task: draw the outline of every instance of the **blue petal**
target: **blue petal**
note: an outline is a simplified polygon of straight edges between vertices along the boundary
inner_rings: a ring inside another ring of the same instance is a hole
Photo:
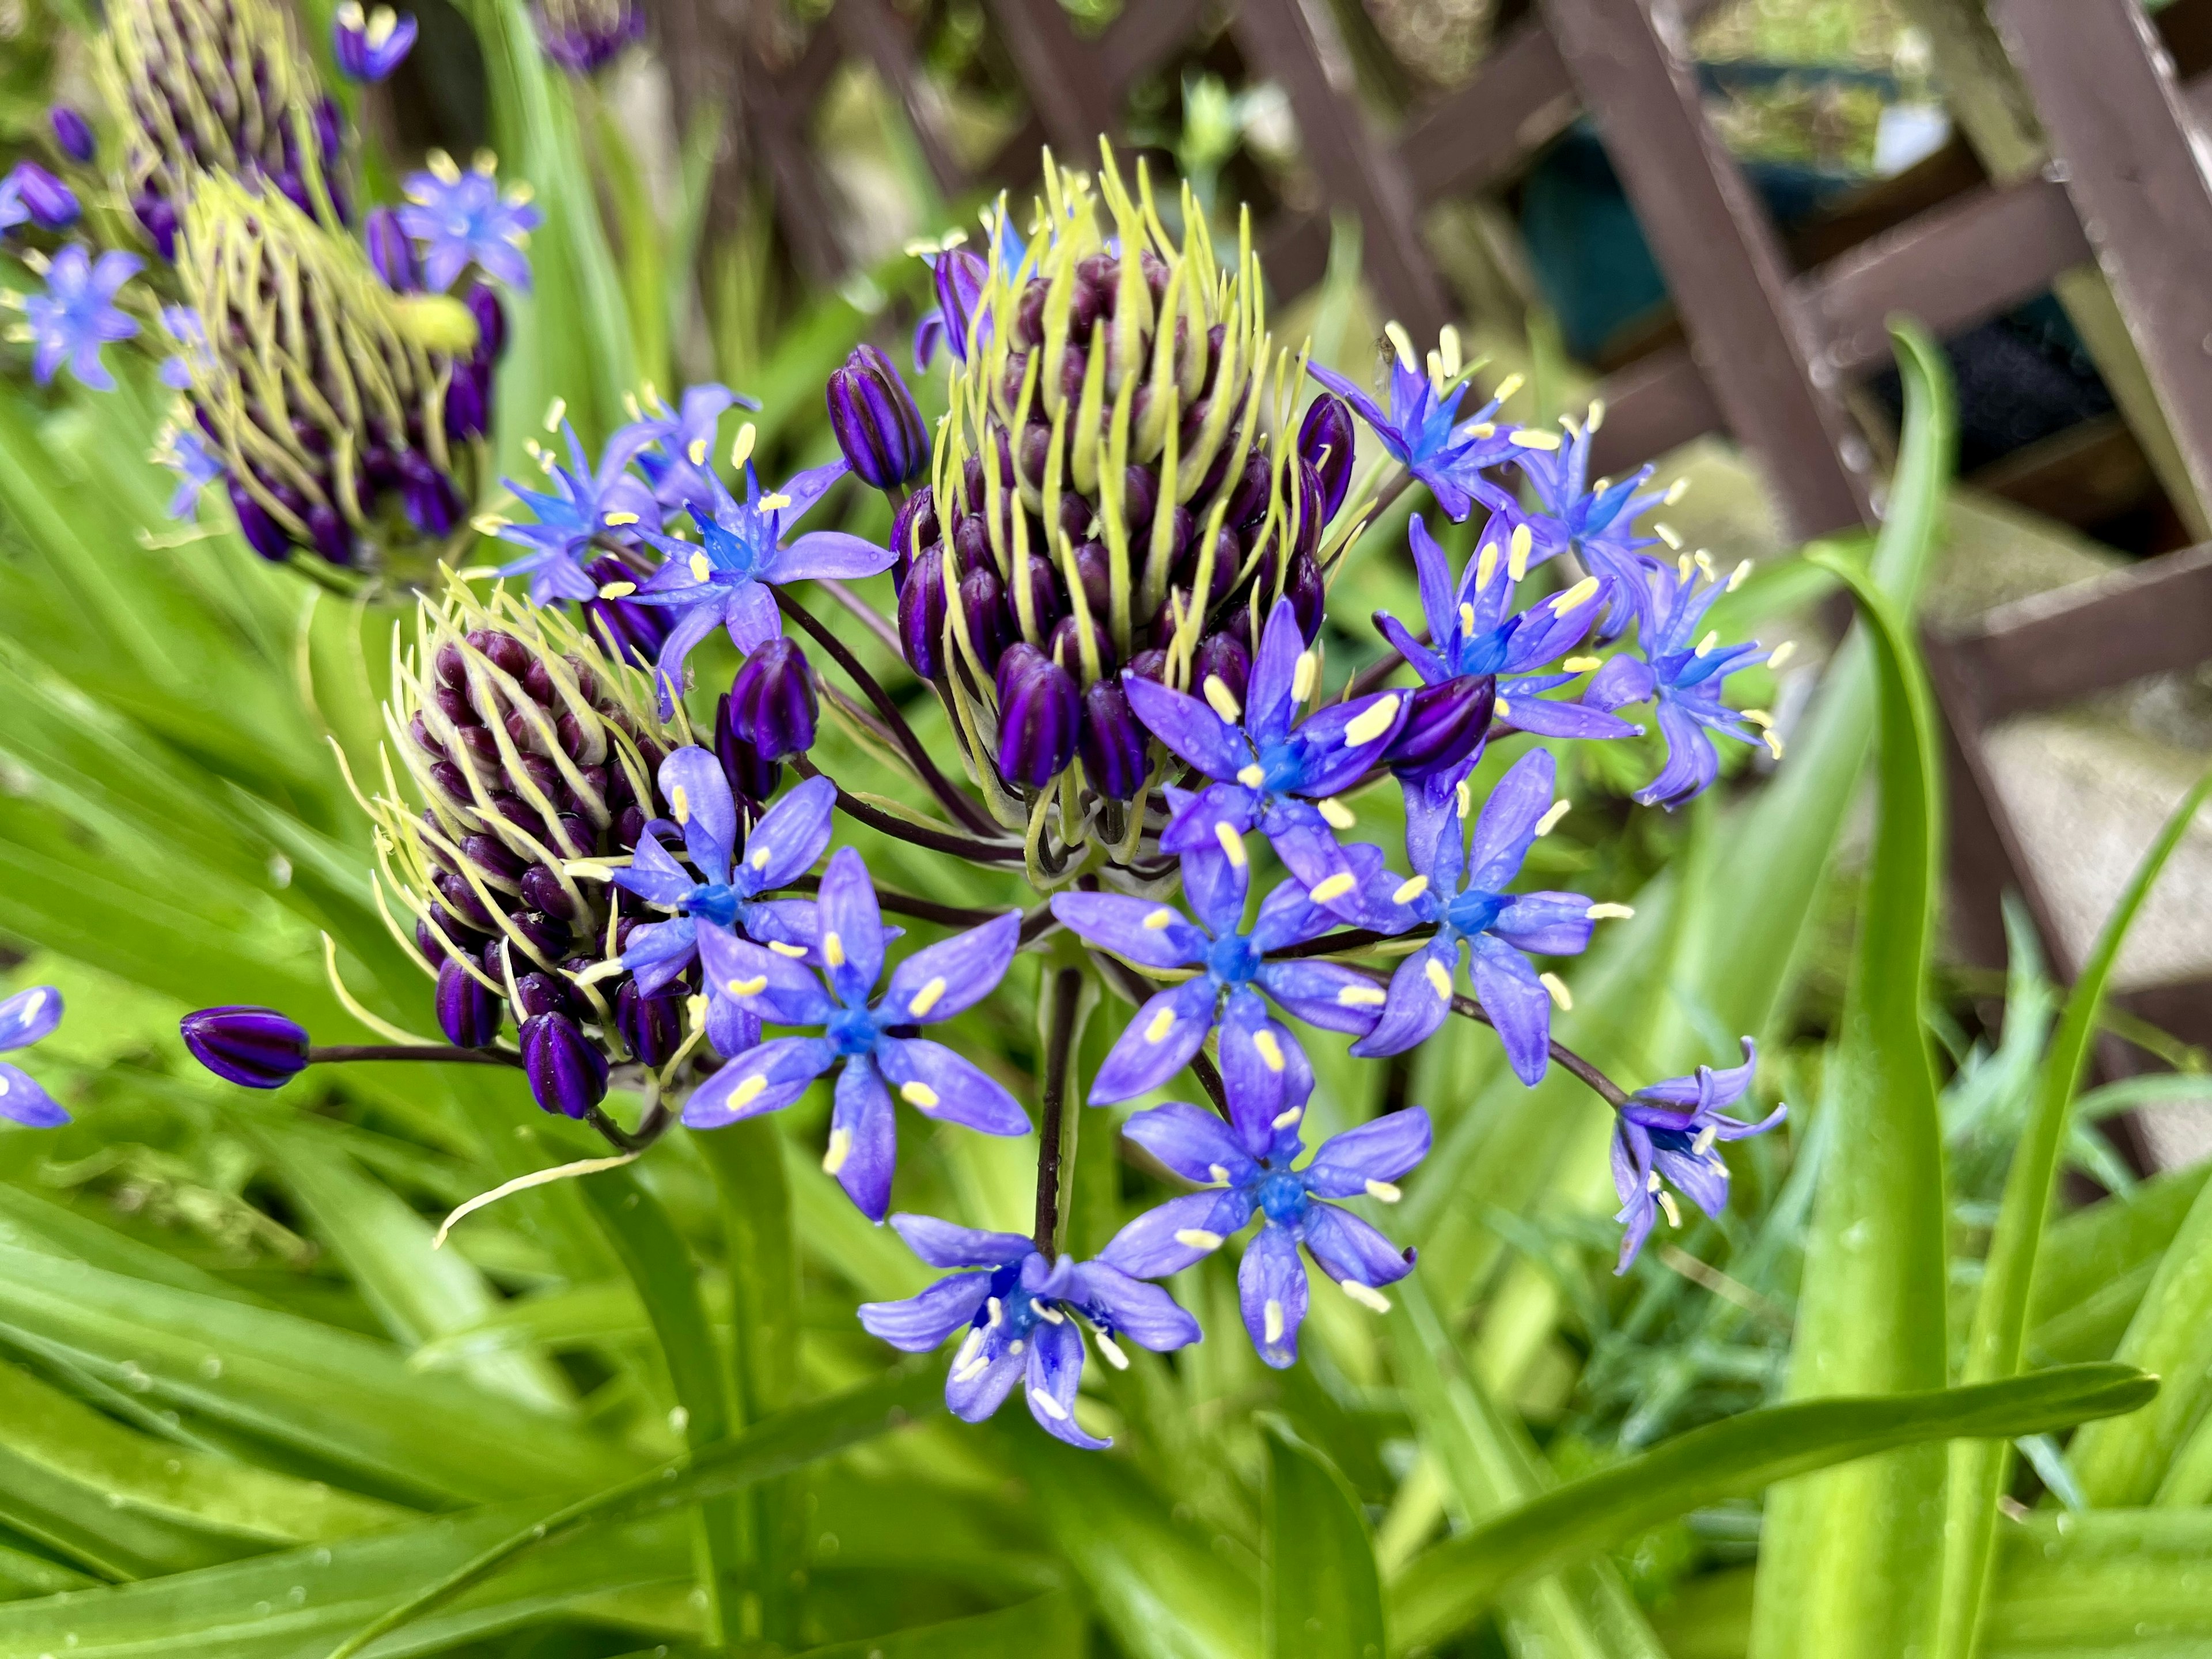
[[[698,1087],[684,1107],[683,1120],[688,1128],[709,1129],[781,1109],[800,1097],[817,1077],[836,1060],[835,1047],[821,1038],[783,1037],[763,1042],[725,1064]]]
[[[1487,931],[1516,948],[1534,956],[1577,955],[1587,947],[1594,925],[1589,917],[1590,901],[1580,894],[1546,891],[1510,896]]]
[[[1518,872],[1540,822],[1553,804],[1555,769],[1550,751],[1535,749],[1522,757],[1506,773],[1486,802],[1479,818],[1469,859],[1468,889],[1492,893],[1502,891]]]
[[[988,1297],[991,1275],[986,1273],[963,1273],[942,1279],[915,1296],[898,1301],[860,1304],[857,1311],[862,1326],[872,1334],[906,1352],[926,1352],[938,1346],[945,1338],[970,1323]]]
[[[1404,1278],[1413,1266],[1409,1252],[1401,1252],[1372,1225],[1331,1204],[1321,1203],[1310,1207],[1303,1229],[1305,1246],[1331,1279],[1375,1287]]]
[[[1047,1432],[1082,1449],[1103,1449],[1111,1442],[1088,1434],[1074,1421],[1073,1408],[1085,1357],[1081,1336],[1073,1323],[1065,1322],[1042,1323],[1033,1328],[1025,1376],[1025,1399],[1033,1417]]]
[[[636,976],[641,995],[650,995],[670,983],[687,967],[696,952],[697,928],[693,918],[680,915],[664,921],[641,925],[631,931],[621,962]]]
[[[786,885],[813,866],[827,848],[832,831],[831,818],[836,799],[836,786],[831,779],[817,776],[799,782],[763,816],[748,837],[744,868],[751,891],[772,890]]]
[[[1199,1050],[1212,1025],[1216,991],[1207,978],[1200,977],[1154,995],[1139,1009],[1103,1061],[1088,1097],[1091,1104],[1108,1104],[1137,1097],[1161,1086],[1182,1070]]]
[[[1322,1029],[1364,1035],[1373,1029],[1388,994],[1364,974],[1344,965],[1318,961],[1295,960],[1265,963],[1255,976],[1260,986],[1291,1014]]]
[[[1069,1291],[1062,1300],[1075,1305],[1100,1330],[1123,1336],[1153,1352],[1167,1352],[1200,1341],[1202,1336],[1198,1322],[1161,1287],[1141,1281],[1102,1261],[1076,1264]]]
[[[1456,935],[1437,938],[1401,962],[1393,973],[1382,1012],[1371,1031],[1352,1047],[1352,1053],[1361,1059],[1400,1054],[1426,1040],[1444,1022],[1451,1009],[1452,978],[1456,968],[1460,945]]]
[[[58,1026],[64,1014],[64,1002],[60,993],[52,987],[34,987],[19,993],[0,1003],[0,1051],[21,1048],[51,1034]]]
[[[857,1207],[872,1220],[881,1222],[887,1206],[896,1155],[896,1119],[884,1081],[866,1056],[850,1059],[839,1076],[836,1088],[830,1140],[823,1168],[836,1179]]]
[[[1133,1114],[1122,1127],[1122,1136],[1147,1151],[1174,1173],[1194,1183],[1238,1185],[1256,1176],[1257,1166],[1225,1122],[1213,1114],[1186,1103],[1172,1103]]]
[[[1137,674],[1126,674],[1121,684],[1139,722],[1178,756],[1211,778],[1228,781],[1253,759],[1251,746],[1241,729],[1226,721],[1202,700],[1170,689]]]
[[[1182,1271],[1209,1254],[1244,1225],[1253,1213],[1254,1201],[1243,1190],[1233,1189],[1192,1194],[1169,1200],[1125,1224],[1097,1260],[1136,1279],[1158,1279]]]
[[[701,954],[707,987],[714,998],[726,998],[766,1023],[790,1026],[823,1025],[836,1012],[836,1006],[811,969],[721,929],[709,927],[701,939]]]
[[[951,1049],[932,1040],[887,1037],[878,1040],[874,1061],[904,1100],[932,1119],[952,1122],[992,1135],[1022,1135],[1032,1127],[1022,1108],[1000,1084]]]
[[[833,988],[840,1000],[851,1008],[866,1006],[882,971],[884,934],[879,906],[864,860],[856,849],[846,846],[833,855],[821,881],[816,906],[821,933],[819,942]]]
[[[1210,942],[1206,934],[1170,906],[1124,895],[1065,892],[1049,901],[1054,916],[1087,942],[1146,967],[1163,969],[1176,968],[1203,962]]]
[[[914,953],[894,970],[880,1006],[885,1018],[902,1021],[934,1022],[950,1018],[976,1003],[998,985],[1009,967],[1018,943],[1021,915],[1011,910],[994,920]]]
[[[1297,664],[1307,648],[1291,603],[1285,598],[1277,599],[1268,617],[1249,674],[1243,725],[1252,744],[1261,750],[1286,738],[1291,730],[1297,703],[1292,695]]]
[[[1542,1079],[1547,1066],[1551,1000],[1529,963],[1518,951],[1486,934],[1472,939],[1473,974],[1477,999],[1492,1021],[1513,1070],[1524,1085],[1532,1086]]]
[[[1448,557],[1427,530],[1423,517],[1417,513],[1411,518],[1408,527],[1409,544],[1417,574],[1419,590],[1431,638],[1442,647],[1444,641],[1459,636],[1461,627]]]
[[[70,1121],[70,1116],[34,1079],[13,1064],[0,1060],[0,1115],[32,1128],[55,1127]]]
[[[1249,857],[1230,858],[1218,834],[1207,843],[1181,854],[1180,861],[1186,902],[1202,927],[1217,939],[1241,929],[1249,894],[1250,874]],[[1244,852],[1239,835],[1238,852]],[[1197,946],[1202,956],[1206,945]]]
[[[1286,1030],[1272,1020],[1261,996],[1246,986],[1230,995],[1219,1024],[1218,1053],[1221,1073],[1236,1133],[1249,1158],[1267,1158],[1274,1140],[1294,1063],[1303,1074],[1306,1059]],[[1189,1175],[1190,1179],[1241,1180],[1231,1164],[1229,1176]],[[1208,1164],[1222,1162],[1209,1157]]]
[[[1425,1109],[1416,1107],[1387,1114],[1331,1138],[1320,1147],[1311,1163],[1301,1172],[1310,1192],[1321,1198],[1338,1199],[1364,1194],[1369,1182],[1393,1182],[1416,1166],[1428,1154],[1432,1144],[1432,1127]]]
[[[1272,1368],[1285,1369],[1296,1362],[1298,1333],[1310,1304],[1306,1272],[1293,1237],[1287,1230],[1272,1224],[1266,1225],[1245,1251],[1238,1273],[1241,1311],[1252,1342],[1262,1360]]]
[[[997,1267],[1023,1261],[1036,1249],[1027,1236],[972,1229],[921,1214],[899,1213],[890,1218],[890,1224],[923,1262],[934,1267]]]
[[[682,867],[649,830],[637,843],[632,865],[613,870],[610,879],[614,885],[664,909],[672,909],[699,884],[697,878]]]

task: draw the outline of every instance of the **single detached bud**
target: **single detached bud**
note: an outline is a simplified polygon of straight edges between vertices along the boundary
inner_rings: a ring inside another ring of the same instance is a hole
[[[1458,766],[1479,750],[1489,728],[1495,703],[1495,678],[1486,676],[1460,676],[1437,684],[1423,686],[1411,695],[1405,725],[1383,755],[1383,763],[1401,778],[1419,781]]]
[[[640,996],[635,980],[624,983],[617,997],[616,1018],[623,1042],[638,1061],[650,1066],[662,1066],[677,1052],[683,1041],[683,1007],[685,994],[680,984],[648,996]]]
[[[914,399],[889,359],[872,344],[862,343],[829,379],[826,396],[832,432],[854,474],[872,487],[885,490],[902,488],[928,471],[930,437]]]
[[[1007,647],[999,659],[996,675],[1000,720],[997,758],[1000,773],[1009,781],[1042,788],[1066,767],[1074,754],[1080,703],[1075,679],[1034,646],[1018,642]]]
[[[48,231],[61,231],[74,223],[81,215],[81,207],[76,194],[59,178],[35,162],[26,161],[18,162],[8,173],[8,182],[14,184],[18,199],[35,226]]]
[[[502,1018],[501,1000],[468,971],[459,961],[449,957],[440,968],[435,999],[438,1024],[449,1042],[460,1048],[487,1048],[496,1036]]]
[[[246,1088],[278,1089],[308,1066],[309,1035],[300,1025],[271,1008],[244,1006],[226,1006],[201,1010],[185,1016],[180,1023],[180,1032],[191,1054],[207,1069],[228,1081]]]
[[[49,125],[56,143],[62,152],[70,159],[80,163],[88,163],[94,158],[97,141],[89,123],[76,108],[65,104],[56,104],[49,112]]]
[[[1356,428],[1352,413],[1345,401],[1334,394],[1323,394],[1310,406],[1301,425],[1297,446],[1299,457],[1315,470],[1321,488],[1322,523],[1334,517],[1348,489],[1355,457]]]
[[[1194,694],[1204,695],[1209,680],[1218,679],[1229,696],[1241,707],[1248,689],[1250,670],[1250,656],[1243,644],[1226,633],[1216,632],[1202,638],[1194,655],[1191,682]]]
[[[1091,786],[1105,797],[1123,800],[1134,798],[1146,775],[1145,735],[1118,681],[1101,678],[1083,692],[1082,720],[1078,738],[1078,753]]]
[[[412,15],[398,15],[390,7],[380,5],[366,13],[359,0],[343,0],[332,15],[332,57],[341,74],[356,82],[373,83],[386,79],[406,57],[416,40],[418,27]]]
[[[763,761],[772,763],[808,751],[816,736],[818,707],[811,670],[802,649],[788,638],[778,637],[759,647],[749,655],[733,679],[730,694],[729,720],[734,735],[751,745]]]
[[[606,1059],[586,1037],[573,1020],[562,1013],[548,1013],[527,1019],[521,1027],[521,1048],[526,1076],[534,1098],[544,1111],[581,1120],[606,1094],[610,1066]]]
[[[386,287],[397,293],[417,292],[422,289],[422,273],[413,241],[401,226],[397,209],[387,207],[373,208],[364,217],[363,234],[372,265]]]

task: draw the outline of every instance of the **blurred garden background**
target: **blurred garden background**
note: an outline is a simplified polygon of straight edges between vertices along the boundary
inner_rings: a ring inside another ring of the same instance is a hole
[[[388,204],[430,155],[491,153],[542,211],[497,380],[477,510],[507,506],[555,399],[595,447],[638,398],[715,380],[759,401],[755,451],[778,477],[836,458],[822,385],[862,341],[908,366],[937,249],[1005,192],[1024,217],[1045,149],[1088,168],[1101,141],[1265,260],[1274,342],[1371,386],[1395,320],[1424,344],[1450,324],[1516,421],[1605,418],[1599,471],[1656,463],[1670,538],[1753,572],[1713,615],[1795,655],[1739,678],[1782,737],[1679,813],[1633,804],[1656,747],[1577,753],[1529,875],[1636,909],[1565,973],[1560,1034],[1624,1076],[1663,1078],[1761,1042],[1752,1116],[1787,1101],[1786,1127],[1733,1149],[1729,1210],[1668,1229],[1619,1278],[1610,1112],[1559,1073],[1528,1091],[1465,1022],[1388,1066],[1317,1045],[1316,1117],[1334,1128],[1419,1103],[1438,1139],[1391,1221],[1421,1258],[1386,1316],[1317,1297],[1301,1366],[1273,1372],[1235,1343],[1234,1264],[1206,1261],[1175,1287],[1223,1336],[1103,1378],[1093,1402],[1116,1449],[1085,1458],[1011,1413],[980,1429],[927,1415],[943,1376],[893,1365],[851,1311],[927,1282],[902,1244],[848,1206],[818,1163],[828,1090],[780,1115],[667,1139],[635,1165],[522,1192],[438,1235],[444,1217],[493,1186],[596,1150],[495,1067],[328,1066],[268,1095],[226,1087],[188,1060],[177,1021],[209,1003],[278,1005],[332,1043],[424,1028],[428,981],[370,880],[378,850],[348,781],[376,779],[406,591],[257,558],[216,496],[172,517],[160,349],[110,348],[116,391],[34,379],[27,347],[0,350],[0,991],[57,987],[70,1013],[24,1060],[74,1120],[55,1131],[0,1126],[0,1659],[323,1659],[372,1628],[364,1652],[556,1659],[655,1655],[1389,1656],[2177,1659],[2212,1647],[2212,836],[2192,794],[2212,747],[2212,284],[2203,0],[415,0],[415,50],[380,83],[339,75],[325,0],[288,0],[300,41],[357,132],[363,198]],[[51,107],[105,111],[90,0],[0,0],[0,161],[59,166]],[[907,1121],[898,1207],[1025,1227],[1036,1141],[992,1142]],[[1369,613],[1419,611],[1407,538],[1418,489],[1382,511],[1331,575],[1331,669],[1379,657]],[[1027,1103],[1041,1046],[1024,966],[954,1041]],[[854,829],[882,880],[950,904],[1005,907],[1016,890]],[[1079,1167],[1071,1224],[1100,1243],[1167,1182],[1100,1156]],[[669,1306],[690,1306],[726,1419],[704,1435]],[[824,723],[823,769],[902,787],[866,742]],[[848,482],[819,520],[883,542],[890,510]],[[699,1515],[739,1540],[728,1583],[702,1588]],[[563,27],[612,43],[581,71],[542,48]],[[947,406],[942,367],[909,378],[932,425]],[[738,661],[718,638],[694,659],[710,687]],[[850,647],[889,679],[896,656],[856,629]],[[1831,1419],[1797,1401],[1894,1395]],[[5,257],[0,283],[36,293],[39,269]],[[1084,1039],[1094,1070],[1126,1007]],[[1437,526],[1463,559],[1479,526]]]

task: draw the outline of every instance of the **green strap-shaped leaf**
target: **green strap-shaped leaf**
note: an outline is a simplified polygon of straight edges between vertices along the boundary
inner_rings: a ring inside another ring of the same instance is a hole
[[[1085,1619],[1080,1600],[1069,1592],[1058,1592],[978,1616],[909,1628],[860,1640],[806,1650],[799,1659],[1056,1659],[1057,1655],[1081,1653]]]
[[[2174,809],[2108,918],[2069,997],[2043,1070],[2034,1106],[2008,1173],[1997,1224],[1991,1237],[1961,1376],[1969,1384],[2014,1375],[2021,1369],[2033,1286],[2072,1109],[2120,948],[2145,900],[2212,787],[2212,774],[2206,775]],[[2000,1498],[2011,1465],[2008,1442],[1959,1443],[1951,1449],[1945,1564],[1936,1654],[1939,1659],[1972,1659],[1985,1596]]]
[[[1382,1605],[1370,1533],[1356,1494],[1337,1468],[1279,1419],[1269,1418],[1264,1424],[1267,1460],[1263,1610],[1266,1659],[1384,1659]]]
[[[1729,1497],[1748,1495],[1775,1481],[1899,1448],[1957,1437],[2008,1437],[2047,1431],[2136,1409],[2157,1392],[2158,1382],[2128,1366],[2106,1364],[2065,1367],[1994,1383],[1917,1393],[1807,1401],[1754,1411],[1687,1431],[1644,1454],[1498,1514],[1416,1559],[1391,1589],[1392,1633],[1401,1649],[1439,1641],[1476,1619],[1506,1587],[1529,1576],[1551,1571],[1694,1509]]]
[[[1923,1018],[1941,851],[1936,718],[1906,617],[1863,572],[1844,561],[1816,553],[1854,592],[1870,645],[1879,692],[1879,815],[1838,1048],[1830,1072],[1826,1160],[1808,1241],[1789,1387],[1794,1396],[1916,1392],[1941,1388],[1947,1379],[1945,1185],[1935,1073]],[[1932,1630],[1941,1558],[1945,1454],[1932,1445],[1915,1447],[1781,1489],[1769,1498],[1755,1608],[1755,1650],[1798,1659],[1893,1659],[1924,1644]],[[1940,507],[1949,447],[1939,356],[1923,338],[1899,335],[1907,400],[1905,455],[1884,537],[1925,538]]]

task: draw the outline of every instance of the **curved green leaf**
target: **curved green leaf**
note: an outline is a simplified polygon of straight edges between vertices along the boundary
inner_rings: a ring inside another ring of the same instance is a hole
[[[2094,1364],[2067,1367],[1977,1387],[1849,1398],[1811,1400],[1750,1412],[1684,1433],[1644,1454],[1498,1515],[1415,1559],[1391,1589],[1392,1631],[1401,1649],[1431,1643],[1466,1626],[1506,1587],[1524,1577],[1550,1571],[1705,1504],[1757,1492],[1771,1482],[1903,1447],[1960,1437],[2014,1437],[2135,1410],[2156,1395],[2158,1382],[2125,1365]]]
[[[1371,1536],[1357,1496],[1340,1473],[1279,1419],[1264,1423],[1267,1462],[1263,1613],[1267,1659],[1384,1659],[1382,1607]]]
[[[978,1616],[904,1629],[878,1637],[806,1650],[799,1659],[1026,1659],[1081,1652],[1085,1620],[1079,1599],[1066,1592],[1055,1593]]]
[[[1867,574],[1840,558],[1814,554],[1850,586],[1858,603],[1880,693],[1879,816],[1838,1045],[1830,1071],[1826,1158],[1810,1231],[1788,1387],[1792,1395],[1874,1395],[1939,1389],[1947,1380],[1945,1189],[1936,1079],[1923,1012],[1932,939],[1941,843],[1936,719],[1906,617]],[[1922,1644],[1932,1626],[1941,1559],[1944,1452],[1930,1444],[1826,1474],[1775,1492],[1769,1502],[1755,1605],[1756,1648],[1812,1659],[1892,1659]],[[1905,455],[1883,538],[1925,539],[1940,512],[1950,445],[1941,356],[1923,333],[1896,329],[1907,398]]]
[[[1961,1376],[1969,1383],[2014,1375],[2021,1368],[2033,1287],[2072,1108],[2121,946],[2147,897],[2212,787],[2209,772],[2173,810],[2109,916],[2070,994],[2044,1066],[2035,1104],[2008,1173],[1997,1224],[1992,1234]],[[1944,1575],[1936,1651],[1939,1659],[1972,1659],[1990,1565],[1999,1501],[2010,1466],[2009,1446],[2002,1442],[1962,1443],[1951,1449]]]

